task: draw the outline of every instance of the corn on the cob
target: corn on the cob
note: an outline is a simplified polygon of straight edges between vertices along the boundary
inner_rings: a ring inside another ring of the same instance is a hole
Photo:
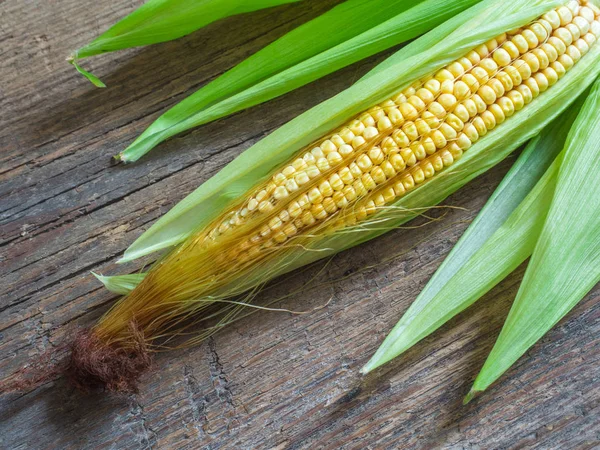
[[[264,250],[284,244],[296,235],[305,233],[329,220],[335,229],[361,221],[449,167],[483,136],[522,109],[557,82],[585,55],[600,36],[599,10],[592,4],[572,1],[541,17],[526,27],[503,34],[468,53],[431,76],[419,81],[390,99],[370,109],[335,132],[306,149],[293,160],[280,169],[242,204],[213,226],[207,235],[210,242],[241,227],[250,235],[227,256],[248,261]]]
[[[505,121],[517,113],[553,86],[584,57],[600,36],[600,9],[588,2],[573,1],[549,12],[528,25],[505,33],[470,51],[466,55],[360,115],[336,131],[303,150],[258,187],[246,199],[216,220],[156,267],[149,278],[164,276],[168,271],[186,287],[185,292],[158,292],[152,280],[147,280],[114,310],[127,309],[131,312],[123,315],[124,322],[134,317],[144,325],[145,315],[155,318],[148,325],[154,332],[172,319],[172,307],[164,317],[157,319],[155,310],[149,312],[144,309],[149,294],[169,297],[176,304],[179,297],[199,295],[218,296],[233,277],[239,277],[268,260],[270,256],[294,245],[302,245],[314,235],[321,235],[364,223],[368,218],[452,166],[476,142]],[[108,327],[101,322],[97,329],[107,336],[116,331],[127,332],[126,323],[113,323]],[[193,262],[189,257],[191,248],[196,251]]]
[[[509,31],[469,51],[465,55],[369,109],[355,119],[295,154],[286,164],[281,165],[292,153],[278,160],[277,167],[266,180],[257,184],[235,204],[194,234],[175,250],[155,265],[138,287],[112,309],[92,330],[95,339],[112,348],[131,349],[135,356],[141,334],[146,343],[168,335],[173,327],[209,305],[258,287],[274,276],[309,261],[305,253],[343,250],[345,244],[337,242],[332,249],[324,249],[330,236],[333,241],[345,232],[362,231],[383,218],[399,205],[422,207],[430,205],[423,195],[441,198],[430,186],[444,186],[445,195],[491,164],[482,159],[498,162],[517,144],[500,138],[503,129],[515,131],[521,142],[541,125],[532,121],[532,114],[541,114],[546,120],[557,115],[568,102],[567,95],[582,90],[598,72],[594,65],[599,55],[596,42],[600,35],[600,10],[589,1],[570,2],[539,17],[528,25]],[[517,22],[513,17],[511,26],[521,25],[557,4],[552,2]],[[91,370],[86,366],[85,373],[97,377],[99,373],[112,375],[111,369]],[[531,129],[524,132],[516,115],[520,114]],[[352,245],[376,235],[366,233],[353,241]],[[489,1],[480,8],[489,14],[494,2]],[[469,172],[460,176],[453,174],[453,167]],[[88,364],[85,355],[75,355],[83,361],[78,366]],[[494,35],[488,31],[479,43]],[[368,77],[350,90],[369,82]],[[260,169],[265,174],[271,166]],[[592,56],[585,57],[593,46]],[[556,109],[548,113],[549,105]]]

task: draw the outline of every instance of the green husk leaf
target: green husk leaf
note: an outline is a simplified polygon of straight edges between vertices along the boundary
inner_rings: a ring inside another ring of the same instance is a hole
[[[131,274],[108,276],[103,276],[92,272],[92,273],[104,286],[110,292],[121,295],[127,295],[140,284],[147,274],[147,272],[142,272]]]
[[[296,2],[300,0],[255,0],[250,2],[242,0],[149,0],[136,10],[115,24],[108,30],[88,44],[76,51],[73,56],[77,59],[81,59],[100,54],[134,47],[148,45],[176,39],[184,36],[222,18],[288,3]]]
[[[517,296],[497,341],[476,380],[467,400],[488,387],[580,301],[600,280],[600,197],[595,189],[600,183],[600,80],[595,85],[569,135],[565,152],[563,156],[552,203]]]
[[[74,58],[67,58],[68,62],[73,65],[78,72],[86,78],[93,84],[97,87],[102,88],[106,88],[106,85],[97,77],[91,73],[80,67],[77,63]]]
[[[119,161],[134,162],[161,142],[181,132],[267,101],[284,94],[367,57],[421,35],[481,0],[457,0],[450,2],[427,0],[415,4],[414,0],[348,0],[309,22],[297,28],[258,52],[167,111],[152,124],[126,149],[116,157]]]
[[[367,373],[392,360],[478,300],[530,256],[544,221],[553,193],[559,165],[555,158],[563,148],[568,133],[581,107],[581,100],[531,141],[485,206],[423,290],[385,340],[375,354],[361,371]]]
[[[146,274],[147,273],[140,273],[112,276],[104,276],[92,272],[93,275],[104,285],[106,289],[115,294],[120,295],[127,295],[142,281]]]
[[[145,4],[115,24],[108,30],[88,44],[74,52],[69,59],[79,72],[91,81],[95,86],[106,87],[97,77],[79,67],[74,61],[96,55],[119,50],[158,43],[176,39],[191,33],[215,21],[230,16],[288,3],[296,2],[300,0],[257,0],[249,2],[242,0],[148,0]]]
[[[362,111],[394,94],[421,77],[442,67],[480,44],[505,31],[525,24],[562,2],[554,0],[512,0],[506,3],[495,0],[484,0],[463,13],[456,16],[399,51],[350,88],[299,116],[250,148],[178,204],[140,237],[127,249],[121,262],[130,261],[181,242],[196,230],[205,226],[230,205],[244,195],[275,168],[291,158],[301,149]],[[600,69],[597,45],[552,89],[553,94],[539,96],[523,111],[519,112],[520,119],[507,121],[472,147],[453,169],[423,185],[404,198],[403,203],[413,209],[437,204],[468,181],[496,164],[517,147],[535,135],[569,105],[593,80]],[[499,19],[496,12],[501,2],[504,13]],[[404,217],[404,223],[415,214]],[[351,240],[341,239],[342,244]]]

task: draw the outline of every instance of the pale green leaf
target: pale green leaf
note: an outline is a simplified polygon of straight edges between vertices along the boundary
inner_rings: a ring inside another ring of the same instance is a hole
[[[294,119],[243,153],[220,172],[183,200],[132,244],[121,261],[128,261],[180,243],[194,231],[208,224],[227,207],[244,195],[276,167],[291,159],[299,150],[372,105],[384,100],[421,77],[434,71],[465,54],[471,49],[508,29],[513,29],[530,21],[561,2],[552,0],[514,0],[502,2],[504,13],[501,18],[497,18],[498,0],[485,0],[463,13],[456,16],[397,52],[369,75],[348,89]],[[435,205],[473,178],[499,162],[517,147],[534,136],[569,105],[593,80],[600,70],[598,45],[594,47],[553,89],[550,95],[541,95],[518,114],[520,118],[508,120],[473,146],[455,168],[433,179],[408,195],[402,201],[403,206],[415,208]],[[367,239],[366,234],[364,239],[340,239],[342,245],[351,241],[354,245]],[[406,214],[402,221],[406,221],[415,215]],[[367,233],[371,237],[378,233]]]
[[[475,220],[423,290],[388,336],[374,355],[361,371],[366,373],[388,362],[408,349],[479,299],[530,256],[542,226],[555,186],[558,163],[554,160],[564,146],[568,132],[581,106],[580,101],[547,128],[530,143]]]
[[[296,2],[300,0],[256,0],[252,1],[238,0],[149,0],[139,8],[115,24],[108,30],[88,44],[74,52],[68,59],[79,72],[98,87],[106,87],[97,77],[78,66],[74,61],[96,55],[119,50],[163,42],[179,38],[220,19],[234,15],[288,3]]]
[[[93,275],[112,293],[120,295],[126,295],[130,292],[142,281],[146,274],[142,273],[131,274],[115,276],[104,276],[92,272]]]
[[[68,62],[73,65],[78,72],[86,78],[93,84],[97,87],[102,88],[106,88],[106,85],[97,77],[91,73],[80,67],[74,59],[70,58],[69,57]]]
[[[179,38],[222,18],[283,4],[295,2],[300,0],[255,0],[251,1],[237,0],[149,0],[140,7],[114,25],[108,30],[88,44],[76,51],[72,57],[80,59],[103,53],[163,42]]]
[[[481,0],[455,0],[451,2],[402,0],[348,0],[309,22],[297,28],[258,52],[167,111],[152,124],[125,150],[115,158],[128,163],[135,161],[161,142],[181,132],[264,102],[284,94],[362,59],[421,35]]]
[[[484,390],[497,379],[521,356],[580,301],[600,280],[600,196],[595,188],[600,184],[600,85],[597,81],[568,137],[552,203],[517,296],[498,339],[475,382],[467,400],[477,393]]]

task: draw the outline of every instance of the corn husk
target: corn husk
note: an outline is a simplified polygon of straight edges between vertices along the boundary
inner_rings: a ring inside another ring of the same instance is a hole
[[[585,95],[578,102],[531,141],[479,214],[423,290],[366,365],[361,369],[365,374],[392,360],[478,300],[527,259],[533,250],[553,195],[559,164],[556,158],[563,148],[569,131],[579,112]]]
[[[179,38],[222,18],[288,3],[296,2],[300,0],[257,0],[249,2],[242,0],[149,0],[139,8],[115,24],[108,30],[88,44],[74,52],[67,60],[75,66],[78,71],[98,87],[106,87],[99,79],[79,66],[77,60],[104,53],[163,42]]]
[[[476,380],[466,400],[490,386],[499,377],[552,327],[570,311],[600,280],[600,197],[595,188],[600,184],[600,82],[598,80],[569,134],[565,151],[561,157],[554,195],[522,283],[499,337]]]
[[[479,299],[533,254],[523,282],[502,332],[466,400],[487,388],[553,326],[573,308],[600,279],[598,266],[600,233],[597,217],[600,206],[596,193],[588,187],[597,185],[598,159],[600,155],[597,112],[600,103],[600,80],[589,96],[584,94],[574,106],[530,144],[481,213],[425,288],[362,371],[366,373],[386,363],[403,352]],[[540,180],[516,208],[512,208],[515,199],[521,198],[535,180]],[[540,167],[546,167],[559,150],[563,150],[540,179]]]
[[[109,277],[110,276],[105,276],[91,272],[95,277],[99,281],[112,293],[118,295],[127,295],[140,284],[147,274],[148,273],[143,272],[131,274]]]
[[[451,2],[400,0],[347,0],[324,14],[295,29],[250,57],[164,113],[127,148],[115,158],[121,161],[132,162],[137,160],[159,143],[179,133],[275,98],[351,64],[423,34],[481,0],[455,0]]]

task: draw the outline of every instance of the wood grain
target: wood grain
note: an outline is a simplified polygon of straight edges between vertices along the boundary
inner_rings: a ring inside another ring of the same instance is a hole
[[[461,208],[436,211],[444,220],[398,231],[336,257],[317,279],[334,281],[319,290],[305,284],[322,266],[289,276],[286,283],[262,293],[264,300],[300,290],[280,306],[301,312],[328,305],[304,316],[264,311],[246,318],[196,348],[160,354],[139,395],[126,398],[80,395],[60,380],[25,394],[0,398],[0,449],[140,448],[217,449],[541,448],[593,448],[600,445],[600,311],[598,287],[485,394],[464,408],[460,403],[490,350],[521,279],[522,268],[474,306],[393,363],[362,380],[358,371],[421,289],[507,171],[510,159],[444,202]],[[74,327],[91,325],[115,300],[89,275],[91,270],[107,274],[137,270],[143,262],[118,267],[114,262],[127,246],[162,214],[255,141],[303,111],[348,86],[384,56],[365,61],[272,102],[209,125],[169,141],[135,166],[110,166],[109,157],[126,146],[166,108],[287,31],[330,7],[335,0],[310,1],[225,20],[176,42],[99,57],[83,63],[110,86],[106,90],[95,89],[64,62],[63,58],[140,4],[140,0],[93,1],[89,0],[6,0],[0,3],[0,122],[0,209],[0,374],[4,378],[46,350],[61,344]]]

